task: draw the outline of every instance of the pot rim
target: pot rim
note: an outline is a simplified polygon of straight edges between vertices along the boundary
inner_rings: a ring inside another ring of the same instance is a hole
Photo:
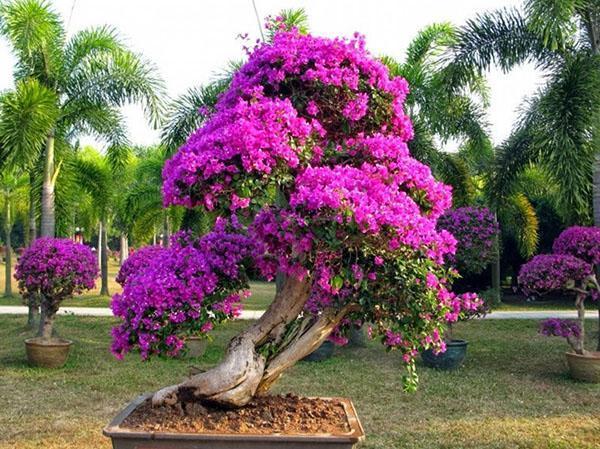
[[[589,351],[585,354],[578,354],[572,351],[566,351],[565,354],[568,357],[584,359],[589,360],[600,360],[600,351]]]
[[[468,343],[468,341],[463,339],[453,339],[451,340],[446,342],[446,344],[447,346],[452,345],[458,346],[467,345]]]
[[[63,338],[53,338],[49,340],[43,340],[42,337],[33,337],[23,340],[26,345],[41,347],[68,347],[72,345],[73,341]]]
[[[326,433],[320,434],[293,434],[275,433],[267,434],[235,433],[199,433],[140,431],[120,427],[123,421],[142,403],[152,396],[152,392],[139,396],[125,407],[103,430],[103,435],[112,438],[125,438],[151,440],[186,440],[209,441],[215,440],[224,441],[254,441],[287,442],[331,442],[341,443],[346,442],[355,443],[364,440],[365,436],[364,430],[359,420],[353,404],[349,399],[336,397],[318,397],[323,400],[335,400],[340,402],[344,408],[351,431],[343,433],[333,434]]]

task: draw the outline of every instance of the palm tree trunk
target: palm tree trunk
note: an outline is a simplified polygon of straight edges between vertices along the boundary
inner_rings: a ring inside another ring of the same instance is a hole
[[[28,229],[27,242],[29,246],[37,237],[37,232],[36,213],[35,206],[36,202],[35,193],[35,175],[32,170],[29,174],[29,200],[28,223]]]
[[[101,257],[102,251],[102,231],[103,227],[102,222],[100,222],[98,228],[98,232],[97,253],[97,262],[99,267],[101,266],[102,256]]]
[[[55,179],[55,153],[54,149],[55,139],[53,131],[47,136],[44,155],[44,167],[41,206],[41,225],[40,232],[42,237],[55,237],[55,193],[54,189]]]
[[[8,297],[12,296],[12,254],[11,231],[11,212],[10,201],[7,199],[5,206],[5,239],[6,243],[5,256],[5,290],[4,295]]]
[[[102,219],[101,224],[101,229],[102,241],[100,255],[101,253],[101,289],[100,294],[106,296],[110,296],[108,285],[108,256],[107,233],[107,228],[106,224]]]
[[[124,265],[123,264],[127,259],[129,255],[128,239],[128,235],[126,234],[121,234],[120,239],[120,265]]]
[[[165,247],[169,247],[170,243],[171,228],[170,219],[169,215],[167,210],[165,210],[165,216],[163,226],[163,246]]]

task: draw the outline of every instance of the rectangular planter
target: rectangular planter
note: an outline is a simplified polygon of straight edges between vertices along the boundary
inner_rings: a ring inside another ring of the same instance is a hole
[[[328,400],[334,399],[343,404],[351,431],[346,433],[309,435],[279,434],[260,435],[256,434],[230,434],[153,432],[139,431],[120,427],[123,422],[133,410],[151,395],[142,395],[132,402],[115,417],[112,421],[103,431],[104,435],[111,438],[114,449],[281,449],[352,449],[357,442],[364,440],[364,431],[358,419],[354,406],[350,400],[337,398],[320,398]]]

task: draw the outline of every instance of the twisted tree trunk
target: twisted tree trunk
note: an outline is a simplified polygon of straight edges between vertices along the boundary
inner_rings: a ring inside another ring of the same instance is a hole
[[[341,310],[329,309],[313,321],[303,320],[292,332],[288,332],[291,324],[296,323],[310,294],[311,282],[309,278],[303,280],[287,277],[274,300],[263,316],[248,328],[233,338],[230,342],[222,362],[210,370],[193,376],[180,384],[167,387],[155,393],[153,400],[153,405],[173,405],[192,395],[196,399],[209,401],[232,407],[239,407],[248,403],[255,395],[265,393],[286,369],[310,353],[322,343],[350,309],[350,306]],[[267,359],[259,350],[264,344],[272,344],[277,348],[274,355]]]

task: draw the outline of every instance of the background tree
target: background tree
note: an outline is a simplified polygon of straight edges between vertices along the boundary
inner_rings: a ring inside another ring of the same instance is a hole
[[[600,109],[600,4],[594,0],[527,0],[522,10],[505,9],[479,15],[461,28],[458,41],[452,45],[452,63],[463,68],[456,74],[459,78],[470,71],[480,74],[495,64],[505,71],[523,63],[532,62],[546,74],[546,83],[527,104],[511,135],[497,150],[496,167],[490,180],[491,199],[497,204],[510,196],[512,181],[531,163],[539,164],[560,188],[560,211],[567,223],[585,223],[591,220],[593,169],[597,147],[598,116]],[[600,224],[600,210],[595,210],[594,217]],[[596,172],[600,167],[600,160],[596,158]]]
[[[99,256],[101,276],[101,295],[109,296],[108,281],[108,237],[113,223],[125,223],[127,219],[119,214],[127,212],[121,206],[122,197],[126,191],[131,180],[132,170],[129,166],[131,157],[117,163],[112,159],[99,153],[89,146],[80,153],[74,163],[77,185],[90,196],[92,209],[97,213],[99,228]],[[126,230],[121,226],[119,234],[122,235]]]
[[[5,282],[4,295],[8,297],[13,295],[12,286],[12,265],[13,251],[11,236],[17,213],[23,213],[23,209],[22,205],[26,203],[26,199],[28,191],[28,179],[26,175],[21,175],[17,172],[12,173],[7,170],[0,172],[0,209],[2,212],[5,249],[4,253],[5,261]]]
[[[11,157],[18,160],[43,161],[43,170],[41,196],[41,236],[55,235],[55,185],[61,169],[61,160],[56,164],[56,157],[63,149],[74,146],[74,140],[80,133],[91,133],[109,142],[108,156],[115,161],[122,159],[120,155],[126,148],[126,136],[119,107],[128,102],[141,102],[152,123],[158,124],[162,108],[162,82],[155,75],[156,69],[142,57],[127,48],[112,27],[99,27],[79,31],[67,40],[62,20],[46,2],[37,0],[16,0],[0,3],[0,33],[6,38],[16,57],[15,77],[18,92],[19,83],[26,83],[30,91],[29,96],[46,105],[48,110],[43,125],[36,122],[26,129],[3,127],[11,132],[9,138],[0,136],[0,140],[9,139],[12,144],[3,146],[3,151],[18,154]],[[24,111],[20,108],[13,108],[13,117],[3,113],[3,120],[17,121]],[[32,134],[31,129],[40,131]]]

